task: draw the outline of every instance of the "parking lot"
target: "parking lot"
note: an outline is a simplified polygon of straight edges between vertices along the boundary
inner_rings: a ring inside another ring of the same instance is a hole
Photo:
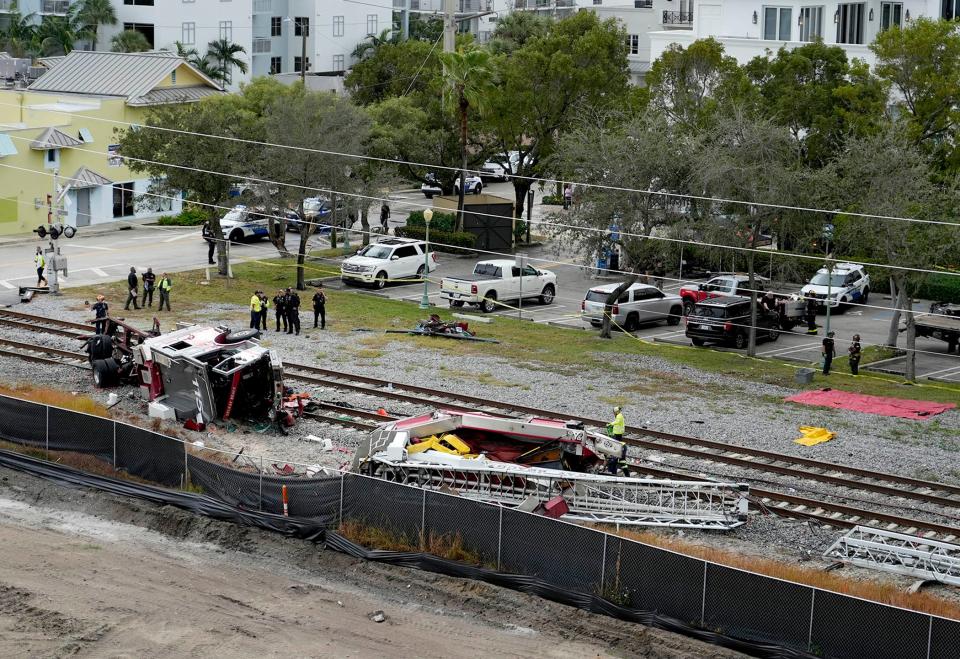
[[[552,249],[537,247],[529,251],[530,263],[536,268],[553,270],[558,276],[557,295],[552,305],[542,305],[529,299],[521,307],[514,302],[486,317],[510,316],[541,324],[548,324],[590,331],[598,331],[580,319],[580,305],[590,287],[617,282],[615,278],[597,276],[596,271],[578,265],[560,264]],[[852,334],[859,333],[863,347],[885,343],[891,315],[890,300],[881,295],[873,295],[867,309],[855,308],[831,314],[830,328],[835,331],[838,358],[844,356]],[[789,332],[782,332],[777,341],[760,343],[757,348],[757,356],[799,363],[814,364],[819,362],[826,315],[822,313],[817,317],[821,330],[817,336],[807,335],[802,325]],[[960,383],[960,356],[946,353],[946,342],[921,337],[917,337],[917,377]],[[476,262],[484,257],[465,257],[441,254],[439,268],[432,273],[427,287],[430,304],[446,307],[446,302],[440,298],[440,280],[446,276],[470,275]],[[690,346],[683,326],[669,327],[663,322],[642,326],[634,335],[642,339]],[[423,283],[391,284],[377,295],[419,303],[423,295]],[[905,357],[897,357],[862,368],[882,373],[903,374]],[[668,281],[663,288],[666,293],[678,293],[681,283]],[[930,302],[918,300],[913,308],[919,312],[928,311]],[[474,308],[466,307],[458,311],[466,314],[481,314]],[[900,338],[900,347],[904,347],[904,337]],[[695,284],[704,280],[690,280]]]

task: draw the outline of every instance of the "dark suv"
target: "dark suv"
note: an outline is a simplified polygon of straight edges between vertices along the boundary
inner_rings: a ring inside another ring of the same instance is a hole
[[[739,349],[747,347],[749,338],[750,315],[750,299],[739,296],[713,298],[697,303],[690,314],[686,317],[686,336],[697,346],[703,346],[706,342],[730,344]],[[775,314],[764,311],[758,304],[757,312],[756,333],[757,341],[767,340],[774,341],[778,338],[778,318]]]

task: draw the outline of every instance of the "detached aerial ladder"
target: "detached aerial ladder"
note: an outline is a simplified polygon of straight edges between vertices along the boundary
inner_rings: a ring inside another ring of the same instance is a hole
[[[934,581],[960,586],[960,545],[864,526],[856,526],[827,549],[823,556],[862,567],[897,573]]]
[[[360,463],[361,471],[377,478],[434,491],[452,491],[465,498],[512,507],[533,499],[543,502],[562,495],[570,510],[562,518],[570,521],[665,527],[726,530],[742,525],[747,517],[749,489],[745,484],[716,482],[655,480],[568,471],[479,459],[465,459],[426,452],[411,455],[394,441],[394,432],[383,431],[374,434],[365,458]]]

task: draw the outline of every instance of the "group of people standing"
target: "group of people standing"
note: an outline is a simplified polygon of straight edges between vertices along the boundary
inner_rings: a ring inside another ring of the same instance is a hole
[[[301,300],[296,290],[290,287],[278,290],[272,300],[272,304],[275,311],[276,331],[299,335],[301,330],[300,311]],[[251,298],[250,303],[250,328],[267,330],[269,309],[271,305],[271,300],[262,290],[256,290]],[[326,296],[321,283],[313,296],[314,328],[318,328],[318,319],[320,329],[325,329],[325,310]]]
[[[172,288],[172,283],[167,273],[161,273],[159,281],[150,267],[142,276],[142,282],[143,286],[142,299],[140,299],[139,290],[141,277],[138,277],[135,267],[131,266],[127,279],[128,289],[128,294],[124,309],[129,311],[131,302],[135,310],[142,308],[152,307],[154,291],[159,290],[159,299],[158,310],[163,310],[164,306],[170,312],[170,292]]]

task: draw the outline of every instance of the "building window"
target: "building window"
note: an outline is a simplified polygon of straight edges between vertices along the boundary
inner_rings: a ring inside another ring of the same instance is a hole
[[[629,55],[639,55],[639,35],[633,34],[628,34],[627,37],[627,46]]]
[[[334,37],[342,37],[344,34],[344,16],[333,16],[333,33],[332,33]]]
[[[185,45],[195,45],[195,22],[184,22],[182,25],[182,35],[181,42]]]
[[[182,0],[182,3],[193,3],[196,1],[194,0]]]
[[[137,31],[144,35],[150,45],[152,50],[154,47],[154,24],[128,23],[124,23],[124,30],[132,30]]]
[[[824,7],[803,7],[800,9],[799,28],[799,40],[802,42],[811,42],[823,38],[823,21]]]
[[[59,149],[47,149],[45,155],[45,169],[55,169],[59,167]]]
[[[602,0],[593,0],[593,5],[602,5]]]
[[[123,5],[145,6],[154,6],[154,0],[124,0]]]
[[[333,71],[345,71],[345,57],[341,54],[333,55]]]
[[[254,0],[254,12],[261,13],[265,13],[270,12],[272,8],[272,4],[271,0]]]
[[[792,17],[792,9],[787,7],[764,7],[764,35],[764,40],[791,41]]]
[[[301,37],[305,36],[309,37],[309,17],[295,17],[294,22],[295,32],[295,36]]]
[[[267,38],[261,38],[259,37],[254,39],[253,44],[253,54],[265,54],[271,52],[271,40]]]
[[[367,35],[376,35],[378,26],[378,16],[375,14],[367,14]]]
[[[177,78],[176,77],[176,70],[173,70],[170,75],[170,79],[171,85],[176,85]]]
[[[882,2],[880,11],[881,21],[880,29],[883,31],[890,29],[892,27],[902,27],[902,15],[903,3]]]
[[[864,22],[864,3],[838,4],[837,37],[836,42],[842,44],[863,44]]]
[[[220,39],[224,39],[228,41],[232,42],[232,21],[219,21],[219,35]]]
[[[294,56],[294,72],[302,72],[301,64],[303,59],[299,56]],[[310,70],[311,62],[309,56],[306,60],[306,71]]]
[[[278,74],[282,72],[282,57],[278,56],[270,57],[270,74]]]
[[[271,17],[271,37],[277,37],[282,36],[282,17]]]
[[[960,0],[941,0],[941,18],[948,20],[952,20],[960,18]]]
[[[126,183],[113,183],[113,218],[127,217],[134,215],[134,182],[128,182]]]

